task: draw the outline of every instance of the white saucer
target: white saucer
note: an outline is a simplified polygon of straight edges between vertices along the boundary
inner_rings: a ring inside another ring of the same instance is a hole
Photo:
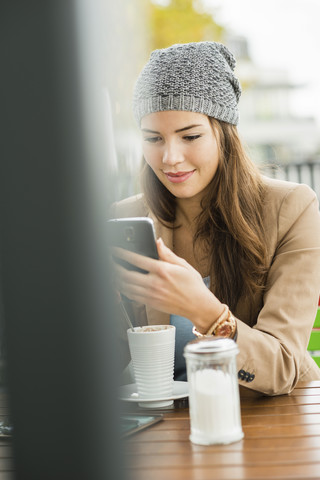
[[[179,381],[175,381],[173,385],[173,392],[170,397],[148,398],[140,398],[138,393],[136,384],[131,384],[125,385],[120,387],[120,399],[124,401],[132,402],[136,402],[140,405],[146,408],[153,408],[164,407],[172,404],[174,400],[186,397],[189,395],[188,382]]]

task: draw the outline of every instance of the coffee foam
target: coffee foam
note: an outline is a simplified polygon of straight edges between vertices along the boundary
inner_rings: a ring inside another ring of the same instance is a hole
[[[173,327],[170,325],[156,325],[152,326],[149,325],[145,326],[135,328],[135,332],[140,333],[144,333],[161,331],[170,329]]]

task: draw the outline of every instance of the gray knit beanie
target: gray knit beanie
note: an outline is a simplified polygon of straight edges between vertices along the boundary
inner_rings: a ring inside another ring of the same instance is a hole
[[[198,112],[232,124],[237,125],[239,117],[237,105],[241,94],[241,88],[238,80],[233,73],[236,63],[233,54],[223,45],[216,42],[196,42],[198,43],[179,44],[173,45],[168,48],[153,51],[148,62],[140,74],[135,85],[133,101],[133,110],[136,121],[140,125],[141,118],[151,113],[159,111],[178,110]]]

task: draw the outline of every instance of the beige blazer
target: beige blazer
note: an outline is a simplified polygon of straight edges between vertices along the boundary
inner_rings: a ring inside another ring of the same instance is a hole
[[[320,378],[320,369],[306,351],[315,317],[320,290],[320,224],[319,205],[315,194],[308,186],[263,177],[267,187],[264,205],[264,218],[269,260],[269,269],[265,292],[257,295],[251,303],[245,298],[241,298],[234,313],[238,321],[238,337],[237,341],[240,351],[237,361],[239,384],[269,395],[288,393],[294,388],[298,380],[312,381]],[[163,226],[153,215],[145,204],[143,195],[139,194],[115,204],[112,217],[148,216],[153,218],[157,236],[161,236],[167,246],[172,249],[172,230]],[[144,306],[130,303],[131,313],[138,324],[168,324],[170,320],[169,315]]]

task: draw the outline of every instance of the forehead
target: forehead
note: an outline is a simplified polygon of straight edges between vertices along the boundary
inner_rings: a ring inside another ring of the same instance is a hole
[[[157,131],[165,130],[170,129],[176,130],[182,128],[193,125],[210,126],[209,120],[207,116],[203,114],[195,112],[183,111],[162,111],[158,112],[154,112],[150,114],[143,117],[141,121],[141,129],[151,129]]]

